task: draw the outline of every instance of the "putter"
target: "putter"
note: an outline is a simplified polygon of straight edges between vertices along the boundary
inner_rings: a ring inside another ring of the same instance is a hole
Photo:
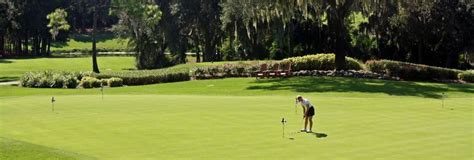
[[[52,106],[52,112],[54,112],[54,105],[55,101],[56,101],[54,97],[53,96],[51,100]]]
[[[285,123],[287,123],[287,122],[283,117],[281,121],[282,125],[282,138],[285,138]]]

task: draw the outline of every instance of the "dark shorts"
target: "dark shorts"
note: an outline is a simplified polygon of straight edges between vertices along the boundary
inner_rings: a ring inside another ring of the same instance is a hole
[[[315,115],[315,111],[313,106],[311,106],[307,112],[308,113],[304,116],[311,117]]]

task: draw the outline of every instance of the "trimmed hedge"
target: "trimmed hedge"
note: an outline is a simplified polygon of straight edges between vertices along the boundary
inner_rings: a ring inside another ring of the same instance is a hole
[[[474,83],[474,72],[473,72],[465,71],[467,72],[460,73],[459,72],[458,77],[461,81],[462,80],[466,82]]]
[[[42,71],[40,72],[28,72],[23,75],[20,80],[20,85],[24,87],[39,88],[76,88],[78,84],[78,79],[82,79],[82,77],[92,74],[89,72],[58,72],[46,71]]]
[[[114,77],[107,80],[107,85],[110,87],[118,87],[123,86],[123,80],[120,78],[116,78]]]
[[[286,63],[291,62],[292,66],[292,70],[298,71],[299,70],[332,70],[336,69],[335,56],[335,54],[316,54],[314,55],[309,55],[298,57],[293,57],[285,59],[282,60],[281,63]],[[346,68],[343,70],[363,70],[363,64],[352,58],[348,57],[346,57]]]
[[[373,72],[385,74],[395,77],[399,77],[404,80],[417,80],[426,81],[447,80],[457,80],[459,75],[462,71],[458,70],[438,67],[412,63],[396,61],[386,60],[373,60],[365,62],[367,69]]]
[[[179,71],[164,69],[160,69],[158,70],[147,70],[137,71],[121,72],[103,73],[96,75],[96,78],[103,79],[107,79],[115,77],[115,78],[119,78],[123,80],[123,85],[141,85],[161,83],[187,81],[191,79],[190,77],[189,70],[177,70]]]
[[[160,83],[183,81],[187,81],[191,79],[189,69],[174,70],[166,69],[161,69],[157,70],[146,70],[140,71],[118,72],[105,73],[97,74],[89,72],[54,72],[50,71],[36,72],[28,72],[24,74],[20,81],[20,85],[25,87],[44,88],[74,88],[78,87],[87,88],[94,88],[104,86],[110,86],[115,87],[125,85],[140,85]],[[111,78],[115,78],[110,81]]]
[[[102,81],[94,77],[83,77],[80,82],[79,85],[79,87],[86,88],[98,88],[102,86]]]
[[[192,71],[193,75],[192,74],[193,78],[198,79],[212,79],[216,78],[235,77],[250,77],[252,73],[258,70],[259,70],[259,65],[247,64],[223,64],[225,65],[221,65],[206,67],[202,67],[196,68]]]

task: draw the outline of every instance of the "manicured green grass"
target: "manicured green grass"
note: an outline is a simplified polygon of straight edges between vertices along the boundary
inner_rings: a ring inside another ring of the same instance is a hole
[[[92,38],[87,34],[74,34],[70,36],[66,42],[59,42],[53,43],[51,50],[54,52],[64,52],[87,51],[91,51],[92,49]],[[97,35],[97,43],[96,45],[98,50],[103,51],[126,51],[131,49],[128,46],[128,40],[114,37],[113,33],[102,33]]]
[[[85,159],[93,159],[93,158],[57,149],[49,148],[44,146],[36,145],[29,143],[4,138],[0,138],[0,146],[2,150],[0,155],[0,159],[11,159],[20,160],[43,159],[53,159],[64,160]]]
[[[25,72],[34,71],[54,70],[55,71],[92,71],[92,57],[79,57],[77,58],[36,58],[14,59],[4,59],[0,60],[0,81],[5,81],[18,80]],[[124,71],[130,69],[135,69],[134,61],[134,57],[125,57],[98,57],[98,62],[101,72],[120,71]]]
[[[474,85],[404,82],[335,78],[295,77],[289,79],[257,80],[245,78],[198,81],[116,88],[107,88],[103,100],[98,89],[36,89],[5,86],[0,86],[0,136],[4,141],[20,141],[27,144],[20,147],[24,150],[44,150],[35,148],[45,148],[46,155],[57,156],[57,149],[77,158],[118,159],[472,159],[473,133],[472,117]],[[301,108],[295,116],[294,97],[297,93],[307,97],[317,106],[314,133],[296,133],[301,126]],[[0,154],[7,157],[22,156],[26,152],[17,152],[1,149]],[[283,116],[289,120],[286,128],[286,137],[282,139],[282,127],[280,121]],[[55,112],[51,112],[50,96],[56,96]],[[43,159],[40,154],[32,154],[33,159]],[[440,96],[443,92],[448,96],[444,100]]]

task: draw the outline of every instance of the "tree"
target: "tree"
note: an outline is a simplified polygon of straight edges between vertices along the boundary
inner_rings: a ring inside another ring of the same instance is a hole
[[[49,20],[48,26],[50,29],[49,31],[51,34],[54,41],[57,35],[58,35],[60,30],[69,30],[70,26],[66,20],[67,16],[67,12],[63,9],[56,9],[55,11],[47,15],[47,19]]]
[[[157,26],[161,19],[162,13],[159,9],[159,6],[154,2],[143,0],[135,1],[137,0],[112,0],[112,14],[119,16],[119,22],[114,27],[115,32],[120,36],[130,38],[130,43],[134,48],[136,52],[136,65],[138,69],[149,69],[165,67],[169,64],[164,54],[166,47],[166,43],[160,28]]]
[[[337,69],[345,69],[345,57],[350,50],[349,46],[351,40],[347,29],[349,22],[348,18],[352,13],[357,11],[367,13],[373,13],[374,5],[388,1],[397,1],[395,0],[381,0],[375,1],[353,0],[300,0],[296,1],[292,0],[281,0],[277,1],[269,0],[254,1],[250,0],[239,1],[243,4],[253,4],[246,6],[244,13],[251,15],[255,29],[259,21],[271,21],[277,19],[281,20],[283,25],[285,25],[292,21],[296,16],[301,15],[307,19],[325,19],[328,27],[329,41],[332,45],[333,51],[336,55],[336,63]]]

